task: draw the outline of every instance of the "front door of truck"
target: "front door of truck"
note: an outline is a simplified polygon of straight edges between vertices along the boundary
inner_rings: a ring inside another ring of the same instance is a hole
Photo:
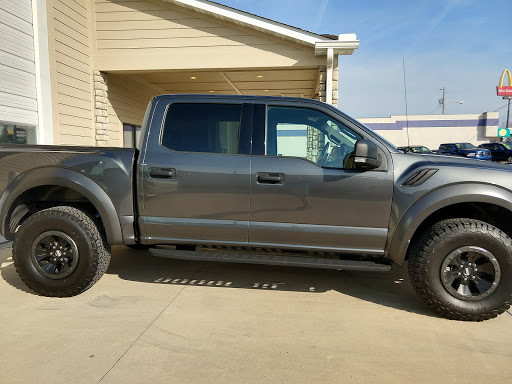
[[[393,176],[390,156],[381,147],[382,165],[377,170],[365,171],[355,168],[352,155],[356,141],[365,137],[364,131],[348,121],[343,122],[327,109],[323,112],[315,107],[285,105],[277,103],[272,105],[255,105],[255,117],[251,181],[251,199],[250,244],[256,246],[297,249],[328,250],[349,253],[383,255],[387,237],[393,190]]]
[[[189,100],[181,99],[160,100],[155,110],[149,132],[144,143],[146,150],[139,166],[139,204],[141,235],[143,242],[150,244],[177,244],[181,243],[243,245],[247,244],[250,196],[250,147],[253,105],[234,99],[214,99],[202,100],[194,96]]]

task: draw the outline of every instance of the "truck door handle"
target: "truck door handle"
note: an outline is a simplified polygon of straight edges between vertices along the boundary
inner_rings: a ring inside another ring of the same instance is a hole
[[[149,172],[149,176],[153,178],[168,178],[168,179],[177,177],[176,176],[176,169],[172,168],[150,168]]]
[[[257,182],[261,184],[282,184],[284,179],[284,175],[283,174],[275,173],[258,173],[257,176]]]

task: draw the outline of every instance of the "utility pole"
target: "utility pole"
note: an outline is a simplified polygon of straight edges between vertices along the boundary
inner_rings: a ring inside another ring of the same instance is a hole
[[[447,103],[454,103],[461,104],[465,103],[463,101],[459,101],[447,102],[446,99],[446,91],[444,86],[441,90],[443,91],[443,94],[441,99],[439,99],[439,105],[442,106],[442,114],[445,114],[445,108]]]
[[[442,88],[443,93],[442,100],[440,102],[442,105],[442,114],[445,114],[445,87]]]

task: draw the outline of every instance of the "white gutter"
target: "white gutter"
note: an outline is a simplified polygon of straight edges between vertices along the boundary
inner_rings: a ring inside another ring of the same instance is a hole
[[[315,55],[321,55],[326,54],[328,49],[333,49],[335,55],[351,55],[354,51],[354,50],[359,48],[359,40],[357,40],[356,34],[342,34],[338,36],[338,40],[321,41],[315,42]]]

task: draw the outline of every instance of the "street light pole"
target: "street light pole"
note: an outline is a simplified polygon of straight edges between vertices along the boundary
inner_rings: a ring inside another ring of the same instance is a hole
[[[508,104],[507,119],[506,127],[507,129],[510,128],[510,107],[511,99],[509,96],[508,100]]]

